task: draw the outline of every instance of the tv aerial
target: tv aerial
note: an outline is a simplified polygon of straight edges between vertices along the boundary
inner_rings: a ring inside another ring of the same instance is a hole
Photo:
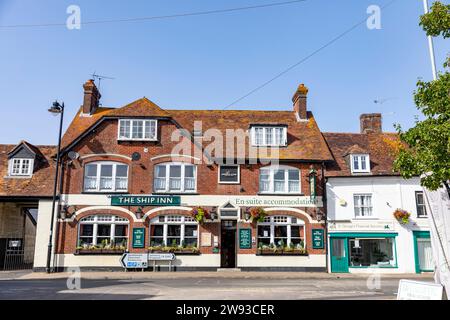
[[[373,103],[374,102],[376,104],[383,104],[388,101],[398,99],[395,97],[392,97],[388,98],[380,98],[374,99]]]
[[[108,76],[96,74],[95,70],[93,74],[90,75],[95,79],[93,80],[98,80],[98,89],[100,92],[101,82],[103,79],[110,80],[114,80],[115,78]]]

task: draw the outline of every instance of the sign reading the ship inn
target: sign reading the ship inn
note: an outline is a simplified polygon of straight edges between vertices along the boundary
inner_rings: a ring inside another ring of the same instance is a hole
[[[177,206],[181,204],[180,196],[132,196],[123,195],[119,196],[111,196],[111,205],[114,206],[156,206]]]

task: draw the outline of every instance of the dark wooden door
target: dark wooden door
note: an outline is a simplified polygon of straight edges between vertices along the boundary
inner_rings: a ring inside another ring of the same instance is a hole
[[[236,268],[236,221],[228,220],[230,221],[222,221],[221,228],[221,268]]]

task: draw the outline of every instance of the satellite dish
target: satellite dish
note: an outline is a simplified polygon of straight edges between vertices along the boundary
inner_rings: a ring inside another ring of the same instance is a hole
[[[74,160],[78,159],[80,155],[76,152],[75,151],[71,151],[68,153],[68,157],[72,160]]]
[[[137,161],[141,159],[141,154],[138,152],[134,152],[131,157],[133,161]]]

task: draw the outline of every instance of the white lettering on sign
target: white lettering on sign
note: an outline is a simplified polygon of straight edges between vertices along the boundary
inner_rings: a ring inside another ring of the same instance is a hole
[[[391,221],[383,221],[363,222],[359,222],[355,221],[353,222],[329,222],[329,230],[340,231],[344,231],[346,230],[351,231],[356,230],[361,231],[365,230],[372,231],[376,230],[379,231],[394,231],[394,223]]]

